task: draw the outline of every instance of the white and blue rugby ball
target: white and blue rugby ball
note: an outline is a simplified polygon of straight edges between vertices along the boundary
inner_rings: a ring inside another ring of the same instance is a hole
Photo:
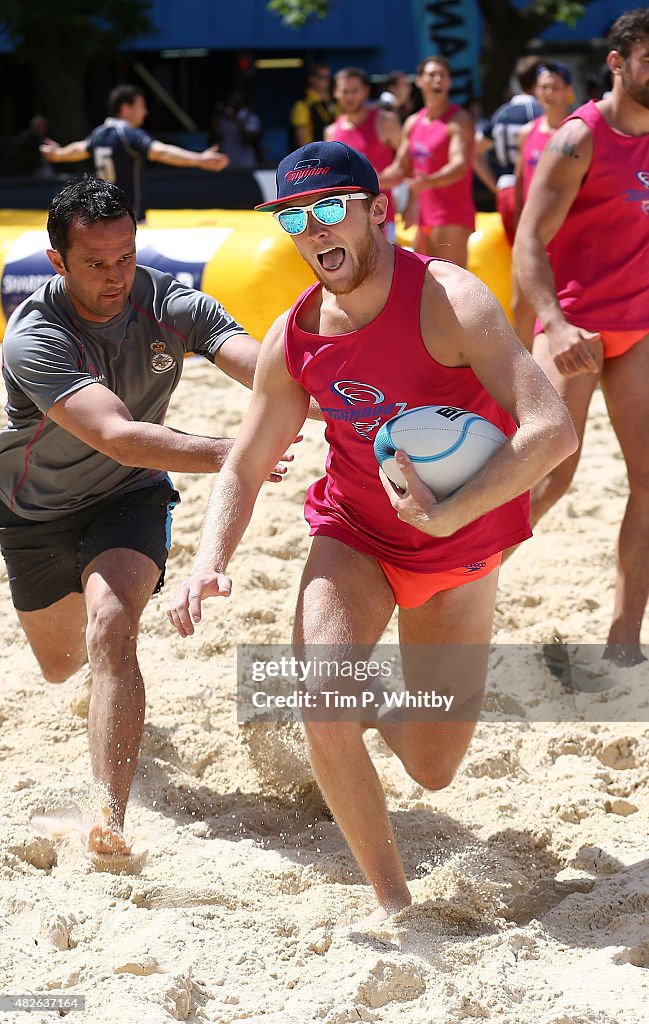
[[[395,451],[402,450],[408,454],[420,479],[430,488],[438,499],[446,497],[473,477],[507,440],[505,434],[488,420],[473,412],[449,406],[429,405],[408,410],[392,418],[381,427],[374,442],[374,451],[380,466],[391,481],[401,489],[405,488],[406,482],[394,459]]]

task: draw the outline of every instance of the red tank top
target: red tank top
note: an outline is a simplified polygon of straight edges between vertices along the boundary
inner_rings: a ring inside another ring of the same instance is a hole
[[[532,127],[523,145],[522,156],[523,180],[523,201],[527,198],[532,178],[542,152],[554,132],[542,129],[543,117],[539,117],[532,123]]]
[[[475,209],[472,193],[473,172],[470,165],[464,177],[454,184],[444,187],[426,189],[419,194],[419,221],[422,226],[461,225],[473,230],[475,223]],[[411,160],[415,176],[432,173],[442,168],[448,161],[449,144],[448,121],[460,109],[458,105],[450,104],[443,116],[429,121],[425,107],[420,111],[410,132],[409,141]]]
[[[523,495],[475,520],[448,538],[433,538],[398,520],[379,479],[372,443],[382,423],[406,409],[428,404],[454,405],[480,413],[511,436],[516,425],[487,392],[470,368],[449,368],[435,361],[425,348],[420,329],[421,296],[428,258],[395,247],[395,263],[391,289],[385,307],[369,325],[351,333],[330,337],[306,332],[299,327],[300,313],[320,285],[314,285],[300,296],[289,314],[285,335],[285,356],[289,373],[319,402],[326,424],[325,436],[329,446],[324,476],[308,489],[304,515],[312,532],[331,536],[368,555],[405,569],[425,573],[447,570],[483,559],[529,537],[529,495]]]
[[[593,139],[593,154],[591,166],[561,228],[551,243],[550,254],[560,305],[568,321],[589,330],[640,330],[649,328],[649,289],[646,284],[649,265],[649,134],[635,137],[620,133],[609,126],[593,100],[574,111],[567,119],[581,119],[590,129]]]
[[[381,141],[377,133],[376,125],[378,114],[378,109],[370,109],[366,118],[360,125],[352,125],[342,117],[337,118],[330,130],[329,137],[334,141],[342,142],[365,155],[378,174],[393,161],[395,152],[390,146]],[[394,207],[391,191],[384,190],[388,198],[388,210],[386,224],[394,221]]]

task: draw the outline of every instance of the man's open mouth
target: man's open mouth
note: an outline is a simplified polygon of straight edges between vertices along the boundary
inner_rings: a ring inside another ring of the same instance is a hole
[[[317,254],[318,260],[323,268],[328,271],[336,271],[341,267],[345,259],[346,254],[344,248],[340,247],[333,247]]]

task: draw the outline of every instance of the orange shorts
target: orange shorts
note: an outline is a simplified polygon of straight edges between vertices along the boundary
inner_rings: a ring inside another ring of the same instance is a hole
[[[420,573],[407,570],[379,560],[380,565],[393,591],[397,605],[403,608],[414,608],[422,605],[439,592],[456,588],[491,573],[502,562],[502,551],[482,560],[455,569],[429,573]]]
[[[649,336],[649,330],[600,331],[603,345],[604,358],[614,358],[623,354],[645,338]]]
[[[615,358],[624,354],[634,346],[646,337],[649,337],[649,330],[645,328],[640,330],[630,330],[600,331],[603,347],[603,354],[605,359]],[[537,319],[534,330],[535,334],[543,333],[543,327],[539,319]]]

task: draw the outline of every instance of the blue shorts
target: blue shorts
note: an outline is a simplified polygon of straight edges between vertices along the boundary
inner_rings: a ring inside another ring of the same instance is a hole
[[[14,608],[26,612],[47,608],[70,593],[83,593],[82,574],[92,560],[105,551],[118,548],[131,549],[147,556],[162,570],[155,592],[163,586],[166,561],[171,537],[171,512],[181,499],[168,479],[159,483],[103,499],[76,512],[45,521],[28,520],[15,514],[6,506],[0,503],[0,547],[6,563]]]

